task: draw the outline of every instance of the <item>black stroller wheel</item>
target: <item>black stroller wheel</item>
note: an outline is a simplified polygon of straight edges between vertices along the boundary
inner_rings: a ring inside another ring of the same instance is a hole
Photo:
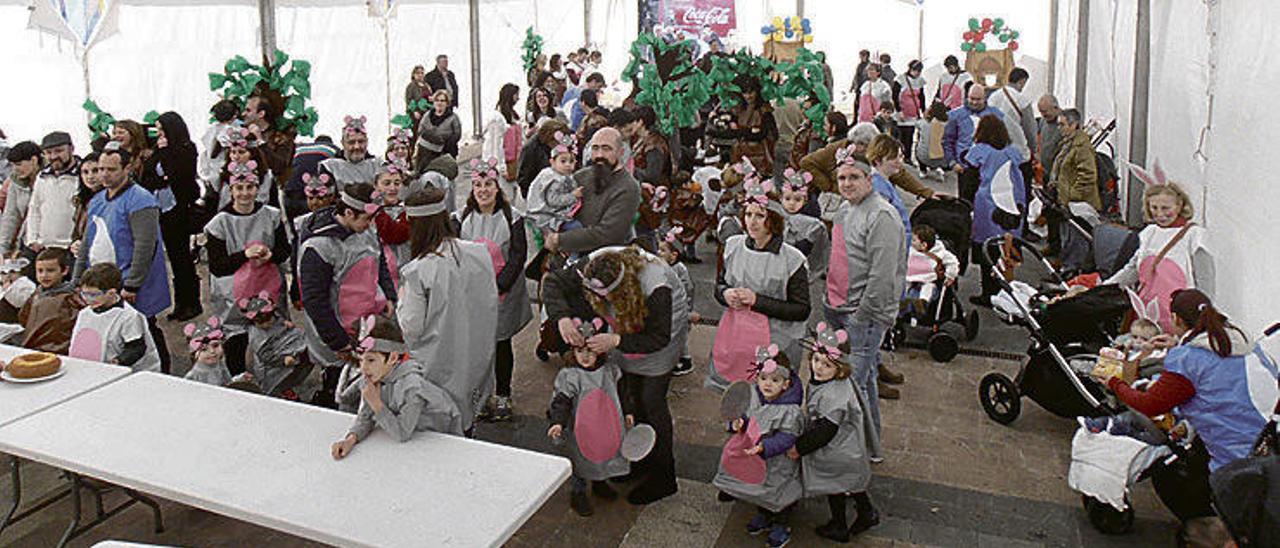
[[[1127,496],[1124,498],[1127,508],[1123,511],[1116,510],[1113,506],[1088,495],[1082,495],[1082,504],[1088,516],[1089,521],[1094,528],[1102,533],[1110,535],[1121,535],[1130,531],[1134,522],[1135,514]]]
[[[979,399],[984,410],[993,421],[1007,426],[1019,417],[1021,406],[1021,396],[1015,383],[1006,376],[1000,373],[989,373],[981,379],[979,390]]]
[[[931,335],[927,343],[927,350],[933,360],[942,363],[950,362],[958,353],[959,347],[957,340],[950,334],[944,331],[940,331]]]
[[[964,317],[965,336],[968,341],[975,339],[979,332],[980,324],[980,318],[977,310],[970,309]]]

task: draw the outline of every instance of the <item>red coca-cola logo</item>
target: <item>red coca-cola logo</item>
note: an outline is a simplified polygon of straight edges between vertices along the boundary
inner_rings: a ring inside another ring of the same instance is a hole
[[[687,8],[680,16],[682,24],[688,25],[698,25],[696,26],[708,25],[712,26],[719,25],[729,25],[732,12],[730,8],[726,7],[720,7],[711,6],[701,9],[694,7]]]

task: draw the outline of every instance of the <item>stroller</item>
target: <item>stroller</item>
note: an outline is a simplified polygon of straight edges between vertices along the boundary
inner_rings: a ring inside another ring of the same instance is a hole
[[[1052,282],[1047,290],[1037,291],[1021,281],[1010,281],[996,275],[1003,293],[1012,297],[999,303],[995,310],[1004,322],[1027,327],[1031,339],[1026,360],[1014,380],[996,371],[981,378],[978,396],[983,409],[991,419],[1001,424],[1010,424],[1021,414],[1021,396],[1027,396],[1051,413],[1070,418],[1081,416],[1092,417],[1114,414],[1122,410],[1109,398],[1104,388],[1087,376],[1096,362],[1098,351],[1109,344],[1130,308],[1128,298],[1121,288],[1113,285],[1098,286],[1083,293],[1053,301],[1067,290],[1061,277],[1032,244],[1018,238],[995,237],[983,243],[984,256],[1001,270],[1012,270],[1013,255],[1038,261],[1050,274]]]
[[[905,306],[886,342],[887,349],[892,350],[906,343],[913,332],[926,332],[927,336],[925,348],[935,362],[950,362],[959,352],[959,340],[969,341],[976,337],[980,326],[977,311],[963,309],[956,285],[946,286],[943,280],[937,280],[932,296],[923,311],[914,311],[910,305]],[[967,200],[959,199],[943,200],[926,200],[912,211],[910,218],[912,225],[926,224],[934,228],[938,237],[950,251],[958,257],[968,255],[971,224],[972,206]]]
[[[1138,248],[1138,232],[1122,224],[1109,221],[1088,205],[1083,203],[1073,203],[1068,207],[1063,207],[1042,188],[1033,188],[1033,195],[1043,203],[1047,216],[1063,220],[1061,259],[1064,278],[1069,279],[1078,274],[1096,272],[1105,278],[1122,268]]]

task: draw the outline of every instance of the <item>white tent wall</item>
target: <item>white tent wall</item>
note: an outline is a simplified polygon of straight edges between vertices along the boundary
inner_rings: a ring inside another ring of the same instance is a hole
[[[26,2],[16,3],[0,3],[0,50],[5,52],[5,84],[0,87],[0,128],[7,134],[10,145],[22,140],[39,142],[43,135],[54,130],[67,130],[72,132],[78,150],[86,150],[89,142],[85,126],[85,116],[80,107],[84,100],[84,84],[75,43],[46,32],[27,28],[29,10]]]
[[[1056,41],[1055,76],[1054,90],[1050,90],[1059,101],[1064,108],[1076,105],[1075,96],[1077,49],[1077,38],[1079,29],[1078,4],[1077,0],[1058,0],[1058,23]]]
[[[611,84],[618,80],[630,57],[630,48],[638,34],[638,7],[637,0],[584,0],[591,2],[591,20],[592,32],[591,41],[594,47],[602,53],[601,71],[607,82]]]
[[[1117,125],[1109,140],[1114,150],[1114,158],[1118,166],[1126,165],[1129,157],[1133,85],[1133,73],[1136,27],[1137,0],[1098,0],[1091,3],[1089,15],[1091,32],[1088,44],[1088,75],[1085,108],[1082,114],[1085,118],[1098,120],[1104,126],[1114,118]],[[1074,101],[1063,105],[1075,106]],[[1074,80],[1069,84],[1074,91]]]

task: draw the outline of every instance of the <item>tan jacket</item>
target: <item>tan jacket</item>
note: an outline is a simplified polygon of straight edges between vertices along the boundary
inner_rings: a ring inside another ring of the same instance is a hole
[[[1065,206],[1072,202],[1086,202],[1097,211],[1101,211],[1102,205],[1097,183],[1097,166],[1091,139],[1084,131],[1078,130],[1071,137],[1063,139],[1053,166],[1054,185],[1056,186],[1060,202]]]
[[[824,192],[837,192],[835,180],[835,157],[837,151],[848,146],[848,139],[841,139],[825,146],[800,160],[800,169],[813,175],[813,183],[815,187]],[[888,179],[894,185],[914,195],[927,199],[933,196],[934,190],[926,186],[905,169],[900,171]],[[865,156],[857,155],[858,160],[865,162]]]

